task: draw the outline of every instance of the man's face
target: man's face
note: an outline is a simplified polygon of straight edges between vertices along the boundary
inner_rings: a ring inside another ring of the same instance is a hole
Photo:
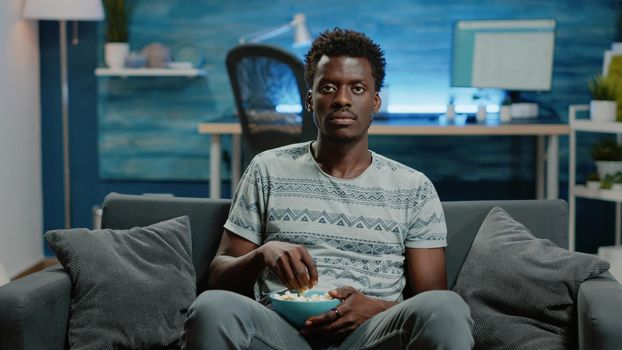
[[[306,106],[308,110],[314,113],[320,134],[335,142],[348,143],[354,143],[366,136],[369,127],[371,123],[373,114],[379,110],[381,101],[375,87],[370,63],[366,58],[344,57],[331,57],[323,56],[318,63],[312,89],[308,93],[306,99]]]

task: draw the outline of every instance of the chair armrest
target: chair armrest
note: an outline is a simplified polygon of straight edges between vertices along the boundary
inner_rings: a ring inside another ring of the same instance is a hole
[[[19,279],[0,287],[0,349],[22,350],[27,349],[65,349],[65,344],[70,307],[71,280],[68,274],[59,265],[50,268]]]
[[[579,350],[584,350],[619,349],[622,342],[622,322],[620,322],[620,315],[622,315],[622,285],[616,281],[608,271],[596,278],[590,279],[582,283],[579,289],[577,299],[578,321],[578,336]]]

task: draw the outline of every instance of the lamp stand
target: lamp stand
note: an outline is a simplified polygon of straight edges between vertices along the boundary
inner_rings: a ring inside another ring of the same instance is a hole
[[[67,45],[66,24],[66,20],[59,20],[59,30],[60,62],[61,88],[62,133],[63,149],[63,167],[64,189],[64,224],[66,229],[71,228],[71,187],[69,140],[69,126],[68,105],[69,101],[68,90],[67,63]]]

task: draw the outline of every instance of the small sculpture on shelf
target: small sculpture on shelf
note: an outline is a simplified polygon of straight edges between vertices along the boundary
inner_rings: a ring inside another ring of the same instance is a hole
[[[453,122],[455,118],[456,114],[455,103],[455,97],[452,93],[449,97],[446,109],[446,114],[445,112],[446,120],[449,122]]]
[[[142,53],[146,58],[148,68],[167,68],[169,63],[171,60],[171,56],[170,49],[166,46],[160,43],[155,42],[148,45],[142,49]]]
[[[476,103],[477,107],[476,118],[477,122],[485,122],[487,115],[487,106],[489,99],[488,93],[485,90],[479,89],[472,96],[473,101]]]

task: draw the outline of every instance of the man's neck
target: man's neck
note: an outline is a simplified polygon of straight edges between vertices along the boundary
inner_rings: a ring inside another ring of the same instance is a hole
[[[347,179],[355,178],[362,174],[370,165],[372,160],[372,156],[368,149],[368,140],[365,135],[361,140],[353,143],[341,143],[321,138],[311,144],[311,148],[312,154],[318,164],[323,171],[331,176],[338,178]]]

